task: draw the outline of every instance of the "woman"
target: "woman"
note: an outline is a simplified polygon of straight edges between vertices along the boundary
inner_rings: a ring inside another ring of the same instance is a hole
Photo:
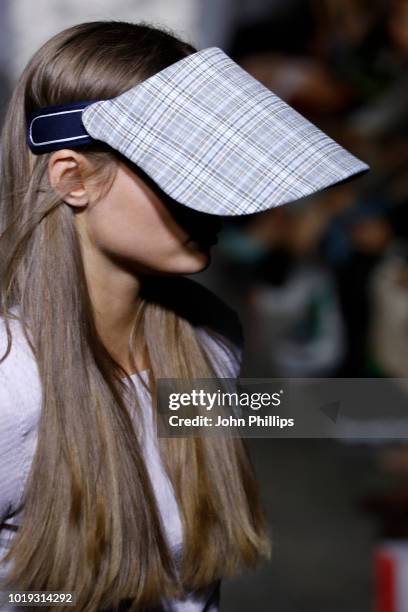
[[[220,581],[270,557],[270,541],[251,462],[242,439],[227,437],[156,438],[156,379],[201,379],[234,378],[239,374],[243,335],[236,314],[209,291],[182,276],[206,269],[220,223],[218,216],[246,214],[289,202],[367,170],[366,166],[286,105],[216,47],[198,51],[167,32],[140,23],[94,22],[75,26],[53,37],[34,55],[21,76],[11,100],[2,135],[1,178],[0,296],[1,300],[0,344],[4,349],[0,366],[0,515],[4,590],[74,592],[74,610],[141,609],[212,611],[218,610]]]
[[[196,50],[166,32],[148,26],[116,22],[96,22],[77,25],[54,36],[31,59],[15,88],[2,132],[0,275],[1,306],[0,421],[0,515],[3,562],[4,589],[75,592],[76,603],[66,609],[94,611],[125,605],[130,609],[217,610],[220,580],[270,556],[270,544],[251,463],[243,443],[239,438],[155,438],[152,422],[156,378],[199,378],[238,375],[240,364],[240,325],[234,312],[198,284],[181,276],[201,271],[209,264],[211,240],[219,229],[219,218],[197,212],[187,215],[172,202],[172,207],[126,158],[102,145],[91,144],[79,149],[69,147],[35,157],[26,145],[26,114],[33,109],[69,102],[112,98],[169,65]]]

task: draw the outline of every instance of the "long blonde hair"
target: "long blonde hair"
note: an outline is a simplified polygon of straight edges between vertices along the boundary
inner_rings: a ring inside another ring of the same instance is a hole
[[[161,597],[183,596],[183,589],[201,588],[216,579],[237,574],[245,566],[252,567],[270,555],[270,540],[257,489],[254,470],[243,439],[237,438],[159,438],[160,451],[180,507],[183,529],[183,552],[180,576],[174,565],[138,439],[124,397],[126,373],[107,351],[97,332],[72,211],[49,185],[47,169],[49,154],[33,156],[26,144],[26,113],[39,107],[83,100],[105,99],[119,94],[197,49],[165,30],[142,24],[100,20],[68,28],[47,41],[30,60],[16,85],[3,126],[0,189],[0,304],[11,345],[9,322],[16,304],[24,333],[38,365],[42,391],[42,406],[37,446],[24,497],[24,520],[5,559],[14,561],[7,585],[23,590],[74,591],[78,599],[74,609],[91,611],[118,605],[122,599],[133,599],[132,610],[158,605]],[[177,281],[158,279],[147,280],[130,343],[131,350],[141,329],[148,359],[153,398],[156,378],[210,378],[220,373],[199,339],[196,322],[188,317],[195,307],[193,296],[180,312],[167,299]],[[112,175],[114,153],[90,144],[83,149],[96,170],[89,178],[104,186]],[[234,346],[208,325],[207,330],[230,351]]]

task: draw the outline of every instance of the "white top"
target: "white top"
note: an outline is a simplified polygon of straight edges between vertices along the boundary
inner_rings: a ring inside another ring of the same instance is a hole
[[[41,406],[41,388],[37,365],[24,336],[19,321],[10,321],[13,337],[12,347],[8,356],[0,365],[0,525],[5,519],[8,524],[21,524],[23,519],[25,485],[35,451]],[[168,539],[172,549],[176,553],[182,542],[180,515],[173,488],[162,464],[158,449],[157,438],[153,425],[150,394],[140,382],[136,374],[131,377],[135,382],[140,395],[142,406],[146,407],[142,414],[147,415],[144,444],[144,454]],[[219,612],[219,582],[211,585],[202,592],[193,593],[185,600],[162,600],[162,610],[168,612]],[[241,347],[237,345],[239,358],[233,357],[230,352],[220,347],[202,327],[196,328],[204,344],[222,359],[225,370],[219,376],[234,377],[239,375]],[[6,574],[8,566],[1,560],[15,535],[15,531],[0,527],[0,578]],[[0,358],[4,354],[7,343],[7,337],[3,320],[0,316]],[[22,611],[27,608],[0,606],[0,612]],[[130,412],[133,419],[136,414],[130,405]],[[141,374],[147,378],[147,369]]]

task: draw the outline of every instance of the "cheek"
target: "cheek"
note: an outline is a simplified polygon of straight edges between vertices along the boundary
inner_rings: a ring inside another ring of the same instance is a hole
[[[130,206],[122,200],[112,203],[102,202],[95,206],[89,217],[89,222],[88,226],[94,242],[99,248],[107,253],[130,258],[149,258],[159,251],[165,251],[176,248],[180,245],[180,241],[161,220],[152,207],[145,207],[137,202]]]
[[[133,185],[125,184],[123,179],[120,188],[114,187],[105,198],[95,203],[89,208],[87,221],[88,233],[97,249],[112,258],[120,258],[131,262],[145,271],[192,273],[199,271],[208,264],[208,254],[193,249],[190,244],[184,244],[188,237],[184,229],[176,223],[163,203],[149,193],[138,189]]]

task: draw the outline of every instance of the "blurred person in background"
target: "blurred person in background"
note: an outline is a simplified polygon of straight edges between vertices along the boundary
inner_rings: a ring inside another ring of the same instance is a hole
[[[248,306],[251,310],[250,338],[253,343],[253,352],[259,351],[263,359],[263,371],[265,375],[283,377],[329,376],[335,373],[344,354],[344,331],[335,284],[329,271],[318,258],[318,248],[321,235],[326,225],[329,212],[324,201],[318,199],[303,206],[299,204],[281,213],[279,222],[277,218],[269,220],[274,226],[274,245],[269,237],[269,254],[260,262],[250,284]],[[255,228],[261,229],[261,223],[254,221]]]
[[[299,215],[298,223],[306,235],[311,224],[309,215],[320,231],[315,234],[314,261],[330,280],[336,306],[340,342],[336,365],[327,369],[332,375],[355,376],[376,374],[369,341],[372,300],[369,289],[371,276],[405,224],[403,197],[408,151],[405,145],[408,120],[408,90],[405,79],[408,1],[400,0],[389,3],[381,1],[348,0],[344,2],[297,2],[278,6],[265,3],[262,18],[239,26],[231,40],[230,51],[237,61],[263,83],[310,118],[324,123],[328,132],[342,144],[351,146],[369,159],[375,171],[360,185],[347,185],[320,197],[327,202],[320,207],[311,202],[306,216]],[[275,267],[279,268],[281,261],[276,254],[276,239],[290,233],[291,217],[272,210],[262,215],[262,220],[250,218],[228,221],[220,246],[221,259],[230,263],[240,286],[250,285],[267,258],[273,268],[271,253],[275,250]],[[270,308],[270,327],[278,330],[279,326]],[[246,315],[251,321],[251,307]]]

